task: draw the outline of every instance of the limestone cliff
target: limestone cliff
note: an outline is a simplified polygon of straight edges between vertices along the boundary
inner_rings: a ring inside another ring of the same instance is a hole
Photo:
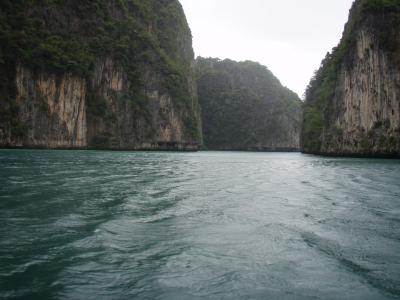
[[[299,151],[301,123],[301,101],[295,93],[282,86],[278,79],[265,67],[257,63],[248,61],[244,62],[236,62],[228,60],[197,58],[196,63],[196,70],[198,87],[199,101],[202,111],[202,118],[204,142],[206,148],[217,150],[245,150],[268,151]]]
[[[400,156],[400,11],[400,1],[390,1],[358,0],[354,4],[350,13],[350,18],[339,46],[335,48],[332,54],[328,54],[307,89],[302,139],[303,151],[308,152],[336,155]]]
[[[174,149],[195,150],[201,142],[200,119],[194,75],[194,59],[190,30],[178,0],[149,0],[45,1],[12,1],[4,0],[0,5],[0,146],[7,147],[138,149]]]

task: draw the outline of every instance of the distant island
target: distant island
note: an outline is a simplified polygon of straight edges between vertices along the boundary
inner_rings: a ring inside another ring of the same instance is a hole
[[[282,86],[278,79],[265,67],[257,63],[249,61],[239,62],[209,58],[208,59],[199,57],[196,61],[196,72],[199,100],[202,111],[203,136],[205,148],[213,150],[240,150],[263,151],[300,151],[301,110],[302,103],[297,94]]]

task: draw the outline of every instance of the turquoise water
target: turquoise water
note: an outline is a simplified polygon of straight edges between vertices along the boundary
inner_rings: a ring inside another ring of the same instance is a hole
[[[0,299],[400,299],[400,160],[326,158],[290,153],[258,153],[222,152],[170,153],[2,150],[0,154]]]

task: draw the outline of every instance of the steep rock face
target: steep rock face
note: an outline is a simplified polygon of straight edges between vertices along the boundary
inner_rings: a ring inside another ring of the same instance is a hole
[[[389,2],[385,4],[367,0],[355,2],[340,45],[326,58],[309,87],[307,92],[303,133],[303,151],[326,154],[371,155],[379,155],[396,156],[400,155],[400,40],[399,6],[398,1]]]
[[[95,68],[95,74],[91,87],[95,93],[94,97],[103,110],[99,112],[89,114],[88,119],[91,125],[88,129],[89,145],[114,149],[182,149],[195,150],[197,146],[195,141],[187,133],[183,120],[188,117],[175,104],[171,96],[162,86],[162,80],[157,72],[145,65],[140,67],[144,79],[143,84],[144,96],[146,100],[145,107],[139,107],[128,98],[130,83],[127,75],[123,68],[119,66],[109,57],[98,63]],[[195,105],[193,111],[198,110]]]
[[[0,146],[13,147],[75,148],[196,150],[201,141],[200,118],[194,74],[194,58],[191,40],[191,33],[178,0],[117,1],[103,0],[89,2],[71,0],[60,2],[49,1],[33,2],[13,2],[6,0],[0,4],[0,116]]]
[[[197,58],[196,66],[199,100],[202,111],[203,134],[205,147],[209,149],[220,150],[292,151],[299,150],[300,144],[301,116],[301,102],[297,95],[281,85],[278,79],[265,67],[253,62],[236,62],[228,60]]]
[[[16,103],[19,109],[19,119],[24,125],[24,137],[17,137],[13,140],[4,141],[19,146],[30,146],[54,148],[65,147],[85,147],[87,143],[86,128],[86,106],[85,102],[86,94],[86,82],[81,78],[66,74],[59,76],[51,75],[44,73],[35,74],[29,69],[18,64],[16,65]]]

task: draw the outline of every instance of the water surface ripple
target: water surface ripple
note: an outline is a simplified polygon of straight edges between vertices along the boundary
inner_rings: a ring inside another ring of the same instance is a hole
[[[256,153],[210,152],[188,153],[1,150],[0,155],[0,299],[325,299],[400,299],[400,160],[325,158],[294,153]]]

